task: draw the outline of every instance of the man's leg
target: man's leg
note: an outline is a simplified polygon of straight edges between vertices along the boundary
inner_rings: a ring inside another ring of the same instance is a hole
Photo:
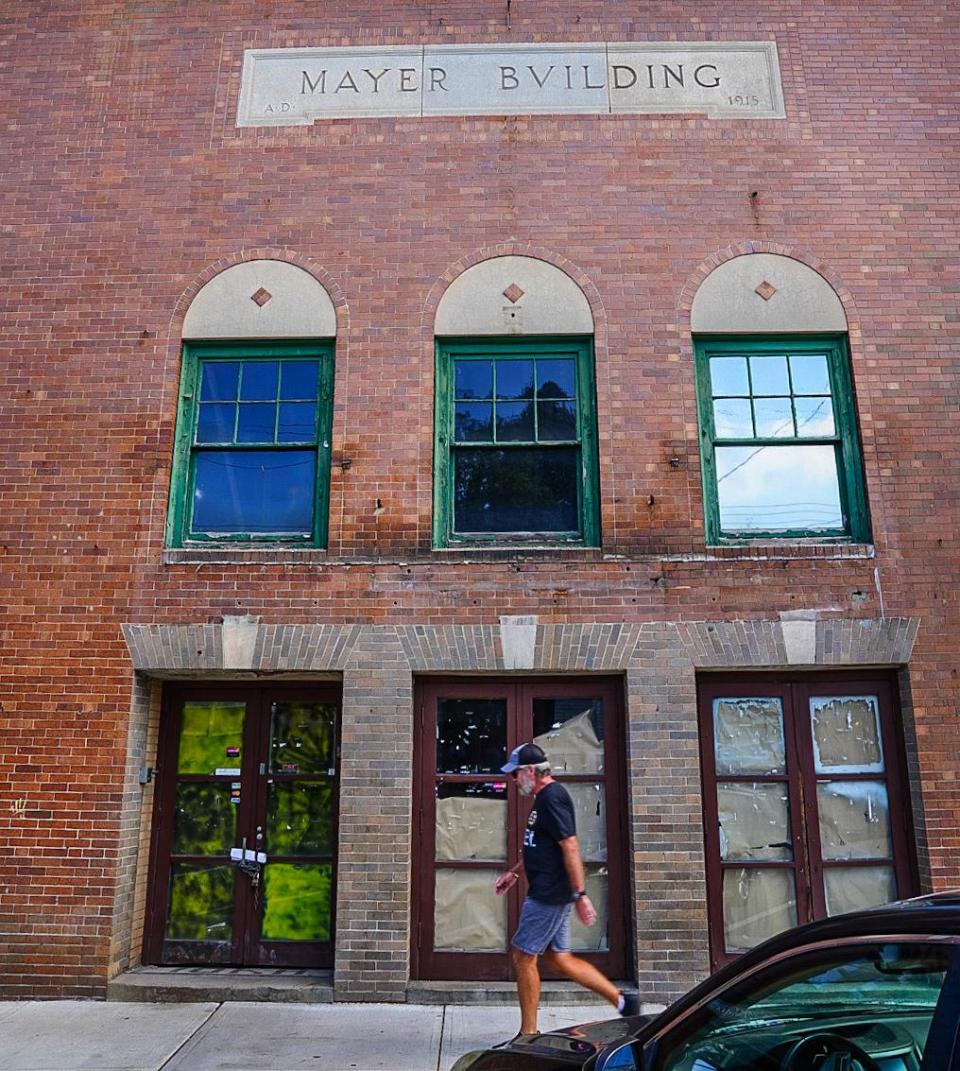
[[[540,979],[536,955],[525,953],[515,947],[511,949],[512,959],[517,985],[521,1017],[520,1034],[534,1034],[538,1032],[537,1021],[540,992]]]
[[[549,966],[580,985],[598,994],[611,1003],[614,1007],[618,1007],[621,992],[598,969],[588,962],[568,952],[558,952],[550,948],[544,954],[544,960]]]

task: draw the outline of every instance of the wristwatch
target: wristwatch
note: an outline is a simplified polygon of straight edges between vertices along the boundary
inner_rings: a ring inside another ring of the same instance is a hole
[[[587,896],[586,890],[581,890],[579,891],[574,891],[572,894],[573,901],[577,901]]]

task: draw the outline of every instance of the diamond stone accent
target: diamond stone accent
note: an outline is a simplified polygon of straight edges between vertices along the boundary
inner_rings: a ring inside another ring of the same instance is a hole
[[[261,287],[251,295],[251,300],[261,308],[272,299],[273,295],[269,291],[262,287]]]
[[[767,281],[763,281],[755,290],[755,293],[765,301],[769,301],[777,292],[777,288]]]
[[[523,297],[525,292],[515,283],[511,283],[509,287],[503,292],[503,296],[505,297],[513,304],[519,301],[521,297]]]

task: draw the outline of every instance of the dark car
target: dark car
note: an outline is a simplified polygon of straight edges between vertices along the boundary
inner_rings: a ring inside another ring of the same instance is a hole
[[[517,1040],[503,1047],[466,1054],[451,1071],[694,1071],[960,1071],[960,895],[959,891],[932,895],[815,922],[778,935],[716,973],[662,1013],[594,1023]]]

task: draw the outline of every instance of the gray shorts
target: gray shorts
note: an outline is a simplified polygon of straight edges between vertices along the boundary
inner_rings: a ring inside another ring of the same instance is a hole
[[[557,952],[569,952],[571,948],[570,923],[572,904],[546,904],[527,897],[523,904],[519,924],[511,943],[513,947],[524,953],[531,955],[541,955],[548,947]]]

